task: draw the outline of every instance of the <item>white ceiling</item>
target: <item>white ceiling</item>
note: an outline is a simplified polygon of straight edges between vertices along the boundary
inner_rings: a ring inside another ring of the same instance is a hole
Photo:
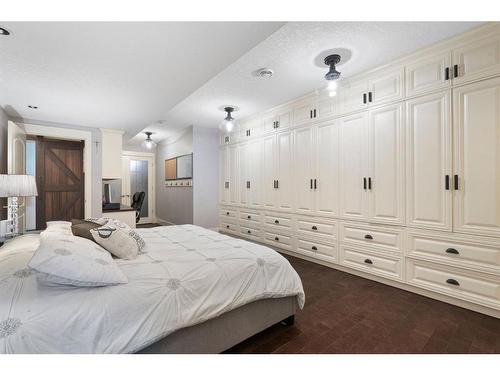
[[[54,22],[1,22],[0,26],[12,31],[10,36],[0,36],[0,105],[13,117],[39,121],[87,126],[124,129],[131,137],[152,122],[161,118],[174,106],[261,41],[279,28],[284,23],[244,22],[164,22],[154,23],[126,22],[81,23],[75,22],[60,23]],[[38,105],[38,110],[29,110],[28,105]]]
[[[0,37],[0,104],[12,116],[39,121],[124,129],[130,136],[139,133],[130,143],[142,141],[141,130],[152,130],[156,140],[174,137],[191,124],[217,128],[225,115],[220,108],[228,104],[240,107],[233,117],[242,118],[312,91],[322,84],[326,68],[318,64],[318,55],[333,48],[348,49],[353,56],[339,67],[343,77],[349,77],[479,25],[472,22],[302,22],[280,23],[249,22],[219,23],[181,22],[139,23],[0,23],[13,33],[8,37]],[[268,80],[255,77],[251,72],[264,67],[271,67],[276,73]],[[29,104],[39,106],[38,111],[27,108]]]

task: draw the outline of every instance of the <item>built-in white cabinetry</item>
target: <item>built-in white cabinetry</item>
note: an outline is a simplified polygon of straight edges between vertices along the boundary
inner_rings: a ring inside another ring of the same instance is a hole
[[[111,129],[101,129],[102,139],[102,179],[122,179],[122,143],[123,131]]]
[[[406,161],[407,226],[444,230],[451,230],[451,205],[452,201],[451,182],[451,118],[450,95],[449,90],[409,100],[406,104]]]
[[[454,167],[453,189],[454,199],[454,231],[458,232],[500,236],[500,78],[470,84],[453,90],[453,99]]]
[[[285,252],[402,287],[500,317],[500,26],[490,25],[448,42],[444,42],[387,66],[340,82],[337,96],[330,97],[322,90],[243,121],[235,133],[222,135],[220,153],[220,230],[273,246]]]

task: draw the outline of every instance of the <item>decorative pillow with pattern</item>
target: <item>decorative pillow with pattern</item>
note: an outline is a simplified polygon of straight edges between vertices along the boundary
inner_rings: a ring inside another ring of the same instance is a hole
[[[35,253],[29,262],[28,267],[36,271],[38,281],[43,284],[52,285],[68,285],[86,287],[104,286],[122,284],[128,282],[127,278],[113,260],[110,254],[95,243],[89,240],[76,236],[61,235],[59,236],[41,237],[39,245]]]
[[[137,233],[133,230],[121,228],[111,224],[107,224],[97,228],[93,229],[90,231],[95,241],[117,258],[124,259],[132,259],[136,258],[139,252],[139,246],[134,236]]]

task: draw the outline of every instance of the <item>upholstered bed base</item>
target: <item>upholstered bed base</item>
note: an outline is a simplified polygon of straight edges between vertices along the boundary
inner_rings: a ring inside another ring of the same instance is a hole
[[[194,326],[184,328],[173,333],[138,352],[140,354],[199,354],[220,353],[232,347],[250,337],[279,322],[284,321],[289,324],[293,323],[293,317],[297,308],[296,296],[290,297],[259,300],[230,311],[218,317]]]

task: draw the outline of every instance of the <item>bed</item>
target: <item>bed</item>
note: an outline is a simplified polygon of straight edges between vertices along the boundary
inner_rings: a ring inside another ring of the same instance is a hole
[[[133,260],[115,260],[128,279],[128,283],[114,286],[86,288],[65,286],[46,286],[38,283],[35,273],[26,266],[37,247],[38,235],[27,235],[0,248],[0,353],[219,353],[272,325],[281,321],[292,323],[295,310],[303,307],[305,298],[300,278],[285,258],[272,249],[192,225],[153,227],[137,230],[147,243],[143,253]]]

